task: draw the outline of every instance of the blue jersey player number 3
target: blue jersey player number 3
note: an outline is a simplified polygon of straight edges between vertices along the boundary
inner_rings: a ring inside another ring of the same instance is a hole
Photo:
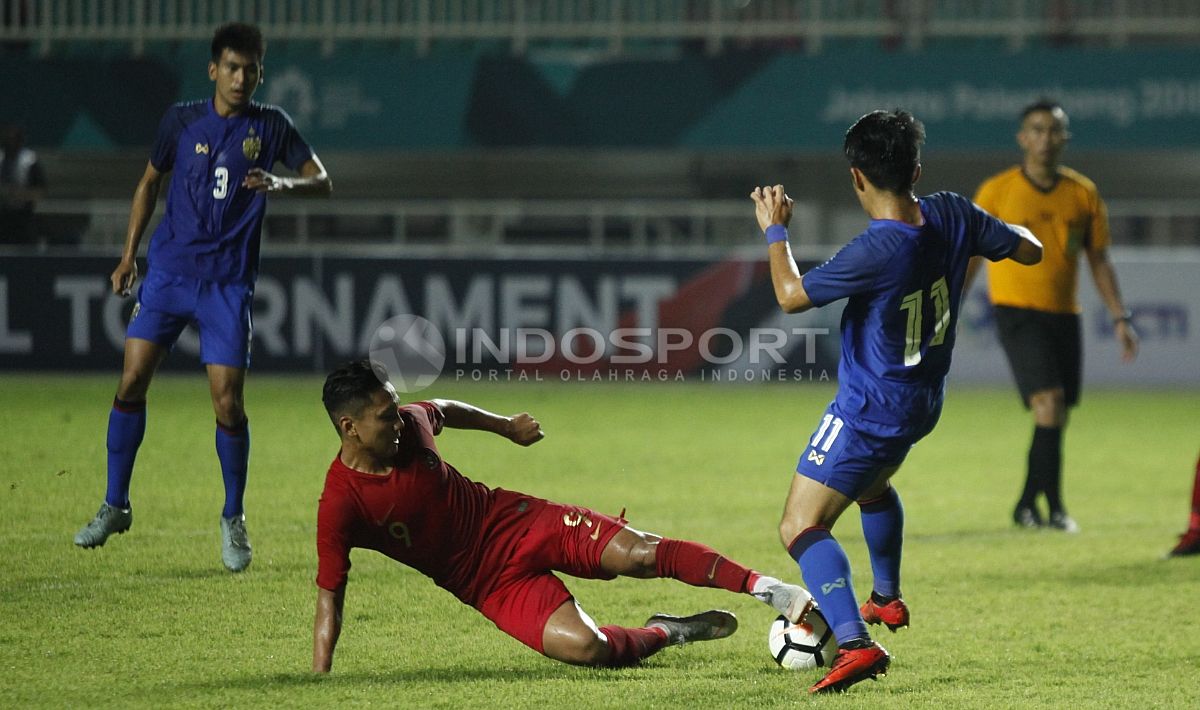
[[[134,461],[145,431],[147,391],[155,371],[189,323],[198,328],[201,360],[207,370],[216,422],[215,445],[225,487],[225,501],[220,520],[223,564],[234,573],[250,565],[251,549],[246,531],[243,504],[249,458],[250,431],[243,404],[245,374],[250,362],[253,292],[258,270],[260,238],[268,194],[329,195],[332,183],[320,161],[282,109],[251,102],[262,77],[265,46],[260,30],[250,24],[228,23],[214,32],[208,73],[215,86],[213,98],[170,106],[161,121],[148,164],[134,194],[124,252],[110,279],[115,294],[130,295],[137,279],[137,249],[155,208],[164,175],[172,173],[164,214],[149,243],[146,277],[137,290],[137,302],[126,334],[123,372],[110,414],[107,441],[107,491],[98,513],[75,537],[76,546],[98,548],[114,533],[125,533],[133,523],[129,493]],[[299,176],[282,178],[271,172],[280,161]]]

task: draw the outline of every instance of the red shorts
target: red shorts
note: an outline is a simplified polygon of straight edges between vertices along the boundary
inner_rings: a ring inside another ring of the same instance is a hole
[[[558,571],[583,579],[611,579],[616,577],[601,570],[601,554],[612,538],[627,525],[626,521],[585,508],[548,502],[514,550],[512,555],[501,571],[491,592],[478,606],[479,610],[501,630],[539,652],[543,653],[543,632],[549,617],[572,596],[561,580],[551,572]]]

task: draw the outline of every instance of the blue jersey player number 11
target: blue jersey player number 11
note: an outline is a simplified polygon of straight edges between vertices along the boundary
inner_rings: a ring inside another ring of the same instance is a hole
[[[891,657],[867,632],[867,624],[883,623],[894,629],[909,625],[909,611],[900,595],[900,557],[904,511],[890,480],[914,443],[932,430],[940,415],[967,267],[972,256],[1030,264],[1040,260],[1043,248],[1026,228],[998,221],[958,194],[943,192],[917,198],[912,189],[919,176],[924,127],[910,113],[877,111],[863,117],[847,131],[843,149],[849,162],[852,188],[871,221],[865,231],[821,265],[801,275],[789,249],[787,227],[793,207],[782,186],[756,188],[751,195],[768,244],[772,283],[780,307],[792,314],[846,299],[842,317],[838,391],[799,458],[779,528],[780,538],[799,568],[840,645],[829,673],[809,690],[815,693],[841,691],[862,680],[886,673]],[[831,531],[839,516],[854,502],[859,504],[874,577],[871,597],[860,609],[854,595],[848,559]]]
[[[213,98],[170,106],[162,118],[146,169],[135,191],[123,255],[110,280],[115,294],[130,295],[138,278],[137,257],[140,241],[153,213],[164,176],[172,171],[164,214],[147,248],[147,269],[126,335],[123,371],[110,414],[107,441],[107,490],[98,514],[76,534],[75,545],[86,548],[101,547],[112,533],[123,533],[133,524],[129,493],[134,461],[145,430],[147,392],[155,371],[189,323],[198,326],[201,360],[206,367],[216,422],[216,449],[226,490],[220,522],[223,564],[231,571],[245,570],[252,557],[242,509],[249,457],[249,429],[243,403],[244,380],[250,359],[253,291],[258,271],[260,238],[268,194],[327,196],[332,184],[320,160],[280,108],[250,101],[262,80],[265,45],[259,28],[239,22],[219,26],[212,39],[208,74],[215,87]],[[278,161],[299,174],[295,177],[276,176],[272,171]]]

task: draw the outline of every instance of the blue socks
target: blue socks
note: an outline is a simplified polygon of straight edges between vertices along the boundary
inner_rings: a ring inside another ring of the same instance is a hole
[[[866,625],[860,614],[852,585],[850,564],[841,546],[825,527],[812,527],[805,530],[793,540],[788,549],[790,554],[800,567],[805,584],[816,600],[839,644],[844,644],[852,640],[869,637]]]
[[[860,504],[862,529],[868,550],[874,578],[873,591],[880,596],[888,598],[900,596],[900,570],[903,535],[904,511],[898,494],[894,488],[889,487],[880,497]]]
[[[132,472],[137,452],[144,435],[146,422],[146,401],[125,401],[114,398],[113,407],[110,413],[107,436],[107,486],[105,501],[108,505],[123,509],[129,508],[129,491]]]
[[[216,427],[216,450],[220,462],[226,497],[222,516],[228,519],[243,514],[243,499],[247,478],[250,438],[248,420],[244,420],[239,427],[227,428],[218,421]]]
[[[107,436],[107,485],[105,501],[108,505],[124,509],[130,508],[129,491],[136,454],[143,439],[146,423],[146,401],[132,402],[114,398],[113,407],[110,413]],[[243,514],[243,498],[246,484],[250,441],[248,421],[244,420],[239,427],[231,429],[216,423],[216,448],[221,467],[226,496],[222,516],[228,518]]]

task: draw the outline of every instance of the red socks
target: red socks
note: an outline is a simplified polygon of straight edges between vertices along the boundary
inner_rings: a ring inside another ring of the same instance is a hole
[[[604,626],[599,629],[608,640],[609,656],[603,667],[618,668],[636,665],[641,659],[651,656],[667,645],[667,633],[660,628],[631,628],[616,626]]]
[[[711,548],[696,542],[664,538],[657,544],[656,563],[658,576],[675,579],[693,586],[721,588],[734,593],[743,593],[748,591],[753,571],[723,556]]]
[[[736,593],[748,593],[760,575],[700,543],[664,538],[657,544],[656,555],[657,577],[672,578],[693,586],[721,588]],[[667,632],[655,627],[633,628],[614,626],[604,626],[599,629],[608,640],[609,656],[603,666],[614,668],[631,666],[661,650],[668,643]]]

